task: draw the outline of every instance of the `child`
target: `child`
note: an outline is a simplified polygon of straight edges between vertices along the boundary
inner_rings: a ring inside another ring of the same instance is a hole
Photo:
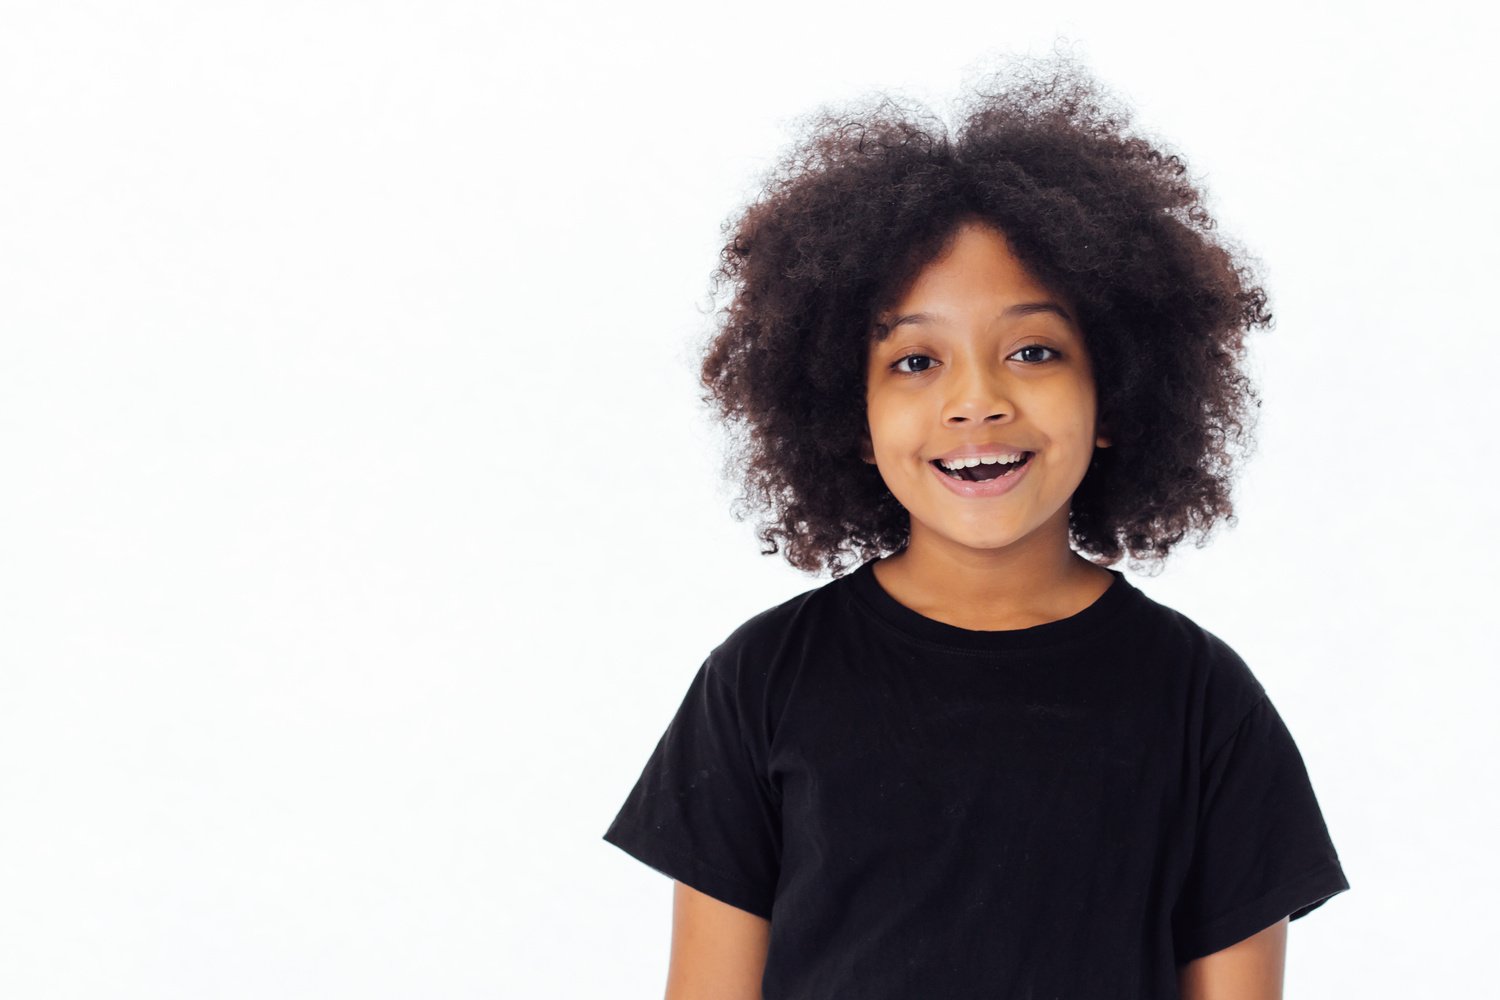
[[[749,430],[741,457],[748,491],[771,516],[759,537],[802,571],[830,570],[835,579],[753,616],[710,652],[604,839],[679,882],[678,900],[708,898],[723,926],[761,928],[764,944],[745,993],[770,999],[1166,998],[1175,996],[1279,996],[1286,926],[1349,887],[1296,744],[1256,676],[1224,640],[1136,589],[1112,563],[1157,564],[1186,536],[1232,518],[1228,445],[1243,442],[1257,394],[1239,367],[1246,330],[1271,325],[1266,296],[1241,258],[1224,248],[1181,159],[1128,132],[1129,118],[1070,60],[1054,57],[975,97],[953,138],[883,102],[858,115],[824,114],[734,229],[716,276],[738,290],[702,365],[708,397]],[[735,996],[730,976],[687,953],[706,945],[678,927],[668,992]]]

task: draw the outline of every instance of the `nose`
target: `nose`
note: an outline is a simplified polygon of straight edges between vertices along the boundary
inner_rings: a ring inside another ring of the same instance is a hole
[[[950,394],[944,402],[943,419],[945,423],[971,423],[1002,422],[1009,419],[1014,413],[1011,381],[1002,363],[997,367],[974,361],[954,360],[953,365],[958,368],[948,380]]]

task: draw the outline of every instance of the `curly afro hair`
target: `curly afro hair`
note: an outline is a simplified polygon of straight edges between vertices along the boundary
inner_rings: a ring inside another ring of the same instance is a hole
[[[734,293],[700,354],[703,398],[733,428],[724,472],[745,485],[734,516],[760,511],[759,539],[801,571],[841,575],[860,562],[896,551],[909,541],[910,519],[872,464],[861,461],[867,353],[885,314],[926,264],[941,255],[962,223],[976,220],[996,227],[1037,281],[1074,302],[1096,380],[1100,426],[1114,446],[1100,450],[1072,498],[1069,528],[1072,547],[1098,565],[1112,565],[1128,552],[1132,569],[1153,571],[1190,531],[1201,549],[1217,520],[1233,523],[1231,445],[1248,452],[1259,397],[1241,366],[1246,330],[1272,325],[1266,297],[1243,252],[1220,239],[1181,157],[1131,132],[1130,115],[1069,57],[1045,59],[1022,59],[988,75],[960,105],[961,122],[952,137],[934,117],[879,95],[844,110],[820,110],[807,117],[801,138],[771,171],[758,198],[722,225],[727,239],[711,281],[716,296],[727,284]]]

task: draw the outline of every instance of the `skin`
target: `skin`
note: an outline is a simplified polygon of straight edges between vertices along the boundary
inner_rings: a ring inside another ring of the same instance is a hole
[[[665,1000],[761,1000],[761,986],[769,947],[770,921],[730,905],[678,881],[674,881],[673,928]]]
[[[973,630],[1022,629],[1073,615],[1096,601],[1113,581],[1109,573],[1070,550],[1067,528],[1071,497],[1087,470],[1095,449],[1111,443],[1097,425],[1096,390],[1074,306],[1042,287],[1012,254],[1001,232],[975,224],[962,229],[950,252],[924,269],[884,321],[919,312],[930,314],[925,322],[898,325],[867,356],[867,435],[861,457],[877,466],[885,483],[911,516],[911,538],[905,550],[875,563],[876,579],[896,600],[933,619]],[[770,936],[770,922],[675,881],[673,931],[666,1000],[759,1000]],[[1182,1000],[1281,1000],[1287,920],[1178,970]],[[929,459],[969,442],[1010,444],[1036,453],[1025,479],[999,498],[964,498],[949,491],[927,465]],[[1005,314],[1011,305],[1052,302],[1066,313]]]
[[[1191,962],[1178,970],[1180,1000],[1282,1000],[1287,936],[1289,919],[1285,917],[1275,924],[1227,948]]]
[[[1111,443],[1097,425],[1096,389],[1074,305],[1042,286],[1012,253],[1003,235],[992,227],[964,225],[949,252],[923,269],[899,302],[879,320],[889,325],[899,317],[925,312],[927,319],[895,325],[883,342],[873,342],[867,358],[867,430],[862,458],[876,465],[886,485],[911,516],[910,541],[903,551],[876,562],[877,581],[898,601],[931,618],[971,630],[1021,629],[1076,614],[1095,601],[1113,581],[1108,571],[1072,551],[1068,538],[1069,503],[1097,448]],[[1005,495],[987,498],[958,497],[938,479],[928,460],[967,444],[1003,443],[1035,452],[1024,479]],[[1007,308],[1029,303],[1051,303],[1062,310],[1008,316]]]

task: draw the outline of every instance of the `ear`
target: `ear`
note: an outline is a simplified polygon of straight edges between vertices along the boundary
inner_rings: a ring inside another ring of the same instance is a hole
[[[870,464],[875,464],[875,460],[873,452],[873,447],[868,428],[861,434],[860,456],[863,461]]]

